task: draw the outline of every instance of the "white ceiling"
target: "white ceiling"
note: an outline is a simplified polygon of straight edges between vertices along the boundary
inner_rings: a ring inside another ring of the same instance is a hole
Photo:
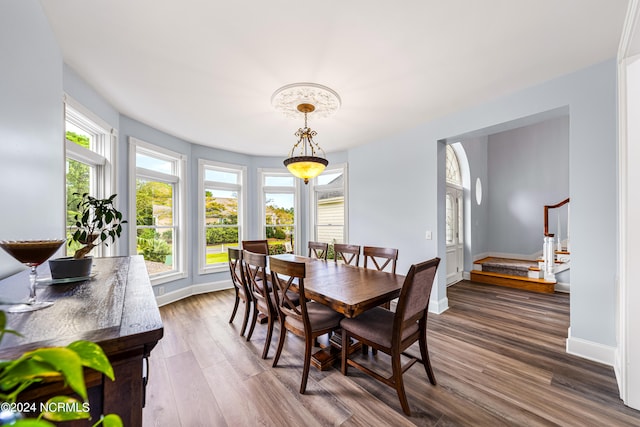
[[[251,154],[285,156],[295,141],[293,134],[303,121],[285,118],[274,111],[269,103],[272,93],[283,85],[298,82],[312,82],[327,85],[339,93],[343,107],[332,117],[314,120],[311,114],[308,125],[319,133],[315,140],[328,152],[342,150],[383,137],[507,93],[615,57],[627,7],[628,0],[413,0],[393,1],[371,0],[270,0],[266,1],[214,0],[41,0],[67,63],[121,113],[190,142]]]

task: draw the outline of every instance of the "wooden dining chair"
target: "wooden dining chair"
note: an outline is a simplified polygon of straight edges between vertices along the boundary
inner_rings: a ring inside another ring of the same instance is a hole
[[[398,249],[378,247],[364,246],[363,250],[364,262],[364,268],[374,268],[380,271],[385,271],[385,268],[390,267],[389,273],[390,272],[395,274],[398,255]],[[390,302],[387,302],[382,305],[385,308],[390,309]],[[363,352],[366,352],[367,347],[363,345]]]
[[[280,318],[280,335],[277,350],[273,362],[273,367],[277,366],[288,330],[305,340],[305,349],[303,365],[303,371],[300,389],[301,394],[305,394],[314,340],[320,336],[337,329],[343,316],[326,306],[316,302],[308,301],[304,296],[304,279],[306,274],[305,263],[288,261],[270,257],[270,264],[271,278],[274,288],[278,290],[276,299]],[[290,300],[288,296],[293,283],[297,283],[299,298],[299,306]]]
[[[251,302],[251,295],[245,279],[242,257],[242,250],[235,248],[228,248],[228,261],[231,278],[235,292],[235,298],[234,307],[228,323],[232,323],[236,314],[240,301],[244,301],[245,307],[243,321],[241,328],[240,335],[244,335],[249,317]]]
[[[308,246],[308,256],[314,258],[326,260],[328,253],[328,243],[316,242],[309,241]]]
[[[242,240],[242,249],[248,251],[256,253],[265,255],[269,255],[268,242],[267,240]]]
[[[433,259],[411,266],[403,284],[395,313],[380,307],[375,307],[352,319],[344,318],[340,323],[342,330],[342,343],[349,342],[350,337],[391,356],[392,373],[391,377],[385,377],[349,358],[347,346],[343,346],[341,355],[342,359],[341,369],[343,374],[347,375],[348,365],[353,366],[396,390],[404,413],[410,416],[410,411],[403,383],[403,373],[417,361],[422,362],[431,384],[436,386],[436,380],[430,363],[427,344],[427,318],[430,295],[440,258]],[[418,340],[421,355],[421,359],[403,352],[410,346]],[[409,361],[403,367],[400,356],[410,357]]]
[[[334,260],[336,263],[341,260],[347,265],[359,266],[359,263],[361,247],[358,245],[344,244],[334,243],[334,254],[335,252]]]
[[[390,265],[390,273],[396,273],[396,265],[398,257],[398,249],[378,247],[364,246],[363,250],[364,262],[364,268],[374,268],[384,272],[386,267]]]
[[[246,281],[253,301],[253,311],[252,322],[246,340],[249,341],[254,331],[256,323],[258,323],[258,313],[262,313],[267,319],[267,334],[264,345],[262,354],[262,358],[266,359],[268,352],[275,322],[277,318],[277,311],[275,295],[267,278],[266,265],[267,267],[267,255],[260,254],[244,250],[243,257]]]

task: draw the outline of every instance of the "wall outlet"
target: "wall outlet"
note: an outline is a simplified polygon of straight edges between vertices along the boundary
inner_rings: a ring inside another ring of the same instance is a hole
[[[164,295],[165,291],[165,290],[164,286],[159,286],[158,289],[158,296]]]
[[[432,240],[432,231],[426,231],[425,238],[427,240]]]

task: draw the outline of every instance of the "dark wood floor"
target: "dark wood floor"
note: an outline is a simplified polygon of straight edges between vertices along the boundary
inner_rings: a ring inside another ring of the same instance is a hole
[[[416,363],[404,376],[412,417],[403,414],[394,390],[352,369],[346,378],[337,369],[321,372],[312,367],[306,395],[299,395],[303,342],[291,334],[288,338],[278,368],[271,368],[274,344],[267,360],[260,359],[266,325],[258,325],[250,343],[239,336],[240,316],[231,324],[227,323],[233,299],[232,290],[191,297],[161,308],[166,334],[152,354],[144,426],[310,426],[323,425],[346,426],[410,425],[429,426],[640,426],[640,412],[625,407],[620,400],[612,368],[566,354],[565,341],[569,324],[569,299],[567,294],[540,294],[461,281],[448,289],[450,309],[440,315],[430,314],[428,343],[438,386],[431,386],[422,365]],[[386,356],[379,354],[367,358],[377,366],[386,365]],[[275,329],[273,343],[277,342],[279,331]]]

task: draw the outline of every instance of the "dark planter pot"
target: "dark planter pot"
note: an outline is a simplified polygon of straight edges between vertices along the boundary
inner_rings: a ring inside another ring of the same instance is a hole
[[[93,261],[92,257],[88,257],[80,259],[75,259],[71,257],[66,257],[55,259],[48,261],[51,273],[52,279],[60,279],[84,277],[90,276]]]

